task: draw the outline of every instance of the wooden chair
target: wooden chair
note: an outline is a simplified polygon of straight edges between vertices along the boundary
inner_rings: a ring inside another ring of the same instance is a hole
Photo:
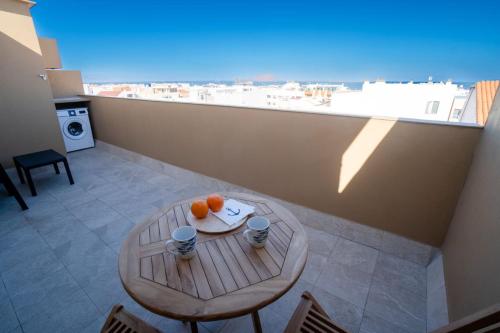
[[[285,333],[348,333],[348,331],[342,328],[329,317],[316,300],[309,292],[305,291],[302,295],[302,298],[298,306],[292,316],[285,330]]]
[[[3,184],[7,191],[10,196],[12,196],[13,195],[20,206],[22,210],[27,210],[28,208],[23,198],[15,186],[10,178],[1,164],[0,165],[0,184]]]
[[[162,332],[153,327],[124,309],[123,305],[115,305],[112,309],[101,330],[101,333],[160,333]]]

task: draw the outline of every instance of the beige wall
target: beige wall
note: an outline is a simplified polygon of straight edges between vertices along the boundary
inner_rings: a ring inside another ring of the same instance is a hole
[[[29,9],[30,5],[24,2],[12,0],[1,0],[0,5],[0,102],[0,162],[5,166],[10,166],[12,156],[48,148],[53,148],[64,153],[64,148],[52,99],[52,93],[48,81],[42,79],[39,75],[45,73],[41,51]]]
[[[441,245],[445,235],[471,160],[473,150],[481,130],[477,128],[436,125],[318,114],[137,100],[88,96],[91,100],[91,113],[95,138],[151,157],[316,209],[389,231],[436,246]]]
[[[476,150],[469,174],[458,204],[443,247],[444,263],[449,312],[451,319],[455,320],[494,304],[500,302],[500,154],[500,98],[498,93],[480,141]]]
[[[44,68],[49,69],[58,69],[62,68],[61,60],[60,58],[56,40],[51,38],[39,38],[39,42],[42,53],[44,65]]]
[[[84,93],[83,85],[80,71],[68,70],[47,70],[48,80],[49,80],[54,98],[64,97],[71,96],[80,95]]]

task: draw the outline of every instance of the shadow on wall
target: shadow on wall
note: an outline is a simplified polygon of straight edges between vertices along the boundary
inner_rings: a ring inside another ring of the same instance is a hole
[[[338,203],[335,208],[340,216],[348,216],[353,220],[372,225],[382,229],[439,247],[443,242],[457,202],[465,181],[477,141],[481,130],[477,128],[424,124],[371,119],[344,154],[341,160],[340,189],[344,188],[336,199]],[[348,183],[343,179],[344,175],[354,174]]]
[[[48,81],[43,80],[39,75],[44,74],[43,63],[33,25],[31,35],[25,25],[31,24],[24,19],[31,20],[30,16],[20,15],[22,18],[17,35],[12,33],[7,34],[3,32],[10,29],[5,27],[9,22],[2,21],[5,17],[5,12],[0,10],[0,77],[2,81],[0,85],[0,163],[7,167],[12,166],[12,156],[52,148],[64,153],[65,152],[55,112],[51,90]],[[7,16],[18,15],[7,13]]]
[[[284,111],[138,100],[89,96],[91,100],[94,132],[97,139],[185,168],[246,187],[299,204],[395,233],[436,246],[441,245],[466,176],[474,148],[481,129],[463,127]]]

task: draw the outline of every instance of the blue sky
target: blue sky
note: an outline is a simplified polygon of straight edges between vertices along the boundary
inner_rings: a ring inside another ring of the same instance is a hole
[[[471,81],[500,78],[500,0],[454,1],[445,0],[393,1],[334,0],[300,1],[158,1],[39,0],[32,13],[39,36],[57,38],[64,68],[81,70],[86,82],[120,81],[272,79],[278,80],[349,81],[383,78],[387,80],[425,80],[430,74],[437,80]]]

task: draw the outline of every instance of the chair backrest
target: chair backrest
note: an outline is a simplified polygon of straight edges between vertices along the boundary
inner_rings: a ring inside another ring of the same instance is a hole
[[[109,315],[101,330],[101,333],[160,333],[162,332],[153,327],[148,324],[141,319],[126,311],[122,305],[115,305]]]
[[[4,168],[0,162],[0,184],[4,183],[6,178],[7,177],[8,177],[6,172]]]
[[[487,333],[500,332],[500,303],[499,303],[492,306],[456,321],[434,331],[431,333],[469,333],[476,332]]]
[[[330,318],[313,296],[307,291],[303,293],[300,301],[285,330],[285,333],[349,333]]]

